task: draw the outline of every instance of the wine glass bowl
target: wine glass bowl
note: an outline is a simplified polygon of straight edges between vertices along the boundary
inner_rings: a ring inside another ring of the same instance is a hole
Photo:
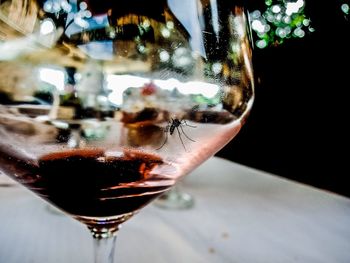
[[[238,133],[252,106],[254,92],[249,29],[243,6],[240,2],[221,0],[210,1],[164,0],[149,1],[133,0],[124,1],[14,0],[0,0],[0,163],[0,170],[55,206],[88,226],[96,240],[104,240],[114,236],[120,225],[143,207],[174,185],[176,181],[191,171],[218,151]],[[96,262],[112,262],[108,255],[97,248]]]

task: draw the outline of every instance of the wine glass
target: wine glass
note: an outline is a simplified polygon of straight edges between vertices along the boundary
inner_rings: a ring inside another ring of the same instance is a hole
[[[221,0],[155,0],[151,1],[135,0],[0,0],[0,168],[3,173],[13,178],[44,199],[87,226],[90,230],[95,241],[95,262],[113,262],[116,235],[120,225],[134,215],[143,207],[174,185],[176,181],[194,169],[218,151],[238,133],[251,108],[254,95],[250,42],[247,18],[241,2]]]
[[[166,209],[189,209],[193,207],[195,202],[194,197],[190,194],[182,190],[181,183],[182,182],[177,182],[176,184],[163,194],[157,198],[154,202],[154,204],[158,207]]]

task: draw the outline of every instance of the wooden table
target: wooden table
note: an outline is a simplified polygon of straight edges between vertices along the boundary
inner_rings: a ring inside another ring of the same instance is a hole
[[[229,262],[276,263],[298,262],[307,263],[315,262],[320,263],[350,262],[350,200],[346,198],[274,176],[221,159],[214,157],[201,166],[183,181],[183,189],[195,197],[195,208],[179,211],[161,209],[151,204],[129,221],[125,223],[118,236],[116,253],[116,262],[138,263],[142,262],[157,263],[225,263]],[[46,203],[19,185],[12,187],[0,187],[0,263],[92,263],[92,241],[89,233],[83,225],[64,215],[58,215],[48,211]]]

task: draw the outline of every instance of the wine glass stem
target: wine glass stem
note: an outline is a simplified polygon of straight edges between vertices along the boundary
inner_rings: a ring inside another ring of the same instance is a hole
[[[114,263],[114,258],[116,243],[117,235],[115,234],[109,237],[103,238],[94,237],[94,263]]]
[[[113,263],[115,251],[116,240],[118,231],[120,228],[122,223],[129,219],[129,218],[135,214],[136,212],[132,212],[120,215],[110,219],[100,220],[93,220],[90,218],[79,217],[78,220],[86,224],[93,237],[94,247],[94,253],[95,259],[94,263]]]

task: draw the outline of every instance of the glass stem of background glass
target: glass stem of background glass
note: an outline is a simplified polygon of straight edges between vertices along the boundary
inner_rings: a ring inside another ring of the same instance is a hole
[[[94,263],[114,263],[114,258],[117,235],[114,232],[111,236],[107,237],[94,237],[94,241],[93,239],[94,245]]]
[[[161,196],[155,201],[155,205],[156,205],[161,208],[172,209],[188,209],[193,207],[194,203],[194,198],[189,194],[183,191],[180,186],[181,182],[176,183],[171,189]]]
[[[182,192],[181,187],[178,185],[182,182],[179,182],[173,186],[168,193],[170,195],[172,195],[176,197],[181,196]]]

